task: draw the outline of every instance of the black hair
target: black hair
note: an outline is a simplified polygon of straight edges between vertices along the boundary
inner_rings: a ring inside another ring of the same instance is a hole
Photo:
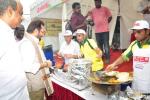
[[[76,2],[75,1],[72,5],[72,9],[73,9],[77,8],[75,7],[79,5],[80,7],[80,3]]]
[[[17,7],[17,1],[15,0],[0,0],[0,15],[2,15],[6,12],[5,11],[9,6],[13,8],[12,9],[16,11]]]
[[[102,2],[102,0],[93,0],[96,1]]]
[[[24,37],[25,29],[23,25],[19,25],[21,26],[16,27],[14,33],[15,36],[17,40],[20,40]]]
[[[38,19],[32,21],[31,22],[28,27],[27,30],[28,33],[34,33],[32,32],[36,29],[41,30],[41,26],[43,25],[44,27],[44,22],[42,20]]]

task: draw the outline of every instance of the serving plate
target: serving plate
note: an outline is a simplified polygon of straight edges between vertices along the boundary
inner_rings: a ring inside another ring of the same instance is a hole
[[[132,82],[133,79],[133,73],[132,72],[126,72],[129,73],[129,77],[128,77],[129,78],[123,81],[120,81],[117,79],[117,77],[115,77],[117,74],[114,75],[114,74],[111,74],[111,75],[109,74],[108,76],[106,74],[101,76],[97,76],[97,77],[94,76],[92,75],[88,78],[90,82],[90,81],[97,84],[106,84],[106,85],[117,85],[117,84],[126,84]],[[122,72],[117,72],[118,74]],[[108,78],[108,79],[106,79],[106,80],[104,78]],[[114,73],[114,72],[113,72]],[[98,77],[98,78],[97,78]],[[105,81],[104,81],[105,80]]]

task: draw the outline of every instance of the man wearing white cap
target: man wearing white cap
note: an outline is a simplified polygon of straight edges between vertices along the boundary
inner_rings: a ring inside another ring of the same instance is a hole
[[[102,53],[102,52],[98,47],[96,43],[93,39],[87,39],[87,37],[86,32],[82,29],[78,29],[76,32],[77,41],[79,42],[80,46],[81,53],[83,54],[84,58],[89,59],[93,62],[92,67],[92,71],[95,72],[103,69]]]
[[[72,32],[70,30],[66,30],[64,34],[65,42],[63,42],[58,53],[58,55],[59,55],[65,58],[65,64],[68,64],[68,60],[72,58],[76,58],[80,57],[80,48],[78,43],[73,40],[72,39],[73,35],[72,37]]]
[[[107,66],[106,70],[109,71],[113,70],[119,67],[118,66],[118,65],[126,61],[129,61],[130,58],[133,57],[133,82],[132,86],[135,91],[138,91],[144,94],[150,94],[150,46],[149,29],[149,25],[147,21],[143,20],[138,20],[140,21],[136,21],[131,29],[132,30],[133,30],[135,34],[136,40],[132,42],[128,48],[116,61],[111,64]]]

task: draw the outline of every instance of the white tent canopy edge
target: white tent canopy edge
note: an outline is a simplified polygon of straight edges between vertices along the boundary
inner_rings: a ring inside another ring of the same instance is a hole
[[[111,10],[113,19],[112,20],[110,24],[110,43],[111,45],[112,41],[116,24],[117,15],[118,16],[120,16],[120,49],[126,49],[129,45],[130,35],[132,34],[129,34],[129,30],[128,30],[132,25],[135,20],[142,19],[142,18],[141,14],[137,13],[136,9],[138,4],[140,0],[120,0],[120,7],[119,8],[118,2],[119,0],[103,0],[102,3],[103,5],[107,7]],[[36,6],[35,5],[32,9],[31,7],[31,16],[32,18],[36,17],[43,18],[47,18],[62,19],[62,29],[64,32],[64,27],[65,23],[64,20],[66,19],[70,19],[70,17],[72,10],[71,6],[73,2],[80,2],[82,7],[81,6],[82,10],[83,15],[84,15],[90,10],[94,7],[94,3],[93,0],[68,0],[64,6],[62,6],[64,2],[62,0],[42,0],[42,2]],[[42,8],[41,4],[42,5],[43,5],[47,2],[50,3],[55,2],[52,4],[56,7],[52,8],[50,8],[46,11],[44,11],[44,10],[37,14],[37,10],[40,6]],[[62,5],[58,5],[58,3],[60,4]],[[39,0],[35,1],[38,2],[38,1]],[[119,11],[120,8],[120,13]],[[58,1],[56,2],[54,1]],[[58,6],[55,6],[56,5]]]

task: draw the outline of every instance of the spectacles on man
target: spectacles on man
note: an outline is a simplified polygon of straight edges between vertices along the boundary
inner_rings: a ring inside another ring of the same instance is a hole
[[[44,30],[39,31],[43,34],[45,34],[47,32]]]

